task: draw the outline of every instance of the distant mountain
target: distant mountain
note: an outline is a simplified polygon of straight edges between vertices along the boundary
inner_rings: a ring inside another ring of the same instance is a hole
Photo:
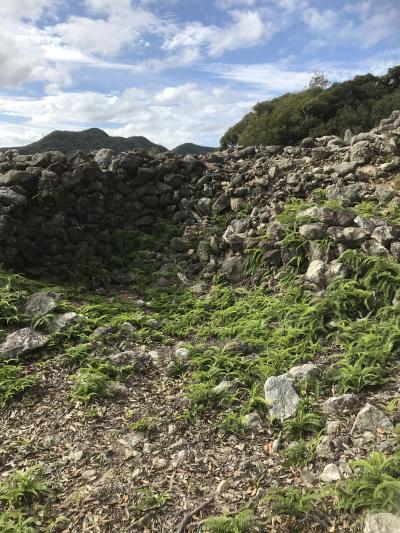
[[[202,155],[207,153],[212,152],[217,150],[217,148],[198,145],[191,143],[186,143],[176,147],[172,151],[177,154],[182,155]]]
[[[147,138],[140,136],[134,136],[126,138],[122,137],[112,137],[102,130],[97,128],[92,128],[85,130],[76,132],[72,131],[54,131],[38,141],[22,147],[16,147],[21,154],[26,154],[57,150],[68,154],[77,150],[90,151],[105,148],[111,149],[118,152],[126,151],[136,148],[140,148],[153,153],[168,151],[165,147],[151,142]]]

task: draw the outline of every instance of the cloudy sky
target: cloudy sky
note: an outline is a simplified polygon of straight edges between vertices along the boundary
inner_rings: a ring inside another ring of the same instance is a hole
[[[390,66],[400,63],[400,0],[0,0],[0,146],[21,145],[37,139],[55,129],[76,130],[99,126],[112,135],[143,135],[170,148],[184,141],[216,146],[221,135],[258,101],[305,87],[314,71],[321,71],[334,82],[365,72],[382,73]]]

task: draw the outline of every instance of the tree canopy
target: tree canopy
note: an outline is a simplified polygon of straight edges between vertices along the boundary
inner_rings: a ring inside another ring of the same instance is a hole
[[[400,65],[389,69],[385,76],[375,76],[371,74],[360,75],[351,80],[339,83],[334,83],[328,87],[329,81],[319,72],[314,74],[308,87],[302,91],[294,93],[288,93],[274,99],[257,103],[251,111],[225,133],[221,139],[221,147],[233,145],[247,146],[260,144],[269,145],[292,145],[309,136],[315,137],[334,134],[342,136],[349,127],[354,134],[371,129],[381,119],[389,116],[394,109],[400,109]]]

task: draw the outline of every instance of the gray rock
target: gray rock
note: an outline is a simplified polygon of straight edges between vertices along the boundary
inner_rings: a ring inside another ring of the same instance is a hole
[[[27,198],[23,195],[18,193],[11,189],[4,187],[0,187],[0,206],[22,206],[27,204]]]
[[[381,204],[385,204],[391,201],[396,195],[395,191],[391,188],[383,186],[377,186],[375,191],[375,195],[378,200]]]
[[[325,236],[327,229],[325,225],[319,222],[314,222],[316,223],[311,223],[300,226],[299,230],[299,234],[305,238],[309,240],[317,240],[321,239]]]
[[[357,247],[363,242],[369,238],[369,234],[361,228],[357,227],[345,227],[342,233],[344,242],[351,247]]]
[[[345,266],[340,261],[336,260],[333,261],[327,265],[325,272],[325,284],[329,284],[336,279],[345,277],[347,273],[347,270]]]
[[[388,249],[383,246],[384,245],[379,244],[376,240],[371,239],[366,241],[361,245],[361,250],[368,254],[368,255],[380,257],[386,257],[390,255]]]
[[[68,312],[54,317],[49,326],[49,331],[53,333],[67,329],[72,326],[79,323],[80,321],[84,320],[84,316],[78,314],[74,312]]]
[[[334,171],[337,172],[339,176],[344,176],[353,172],[358,164],[354,161],[350,161],[352,162],[343,162],[338,164],[334,167]]]
[[[272,416],[281,420],[285,420],[295,414],[300,400],[300,398],[294,389],[291,380],[283,375],[281,376],[273,376],[267,379],[264,386],[265,399],[269,405],[269,410]]]
[[[400,533],[400,517],[391,513],[378,513],[376,514],[367,514],[364,524],[364,529],[363,533]]]
[[[321,406],[321,410],[326,414],[331,415],[335,415],[348,412],[353,410],[357,404],[357,398],[355,394],[343,394],[343,395],[331,397],[324,401]]]
[[[104,148],[97,151],[94,157],[94,160],[99,166],[102,170],[108,170],[112,163],[113,158],[115,154],[112,150]]]
[[[303,380],[310,380],[314,379],[319,376],[320,371],[319,367],[312,363],[304,363],[306,364],[296,366],[291,368],[288,372],[283,375],[291,380],[295,381],[295,382]]]
[[[0,186],[23,185],[32,180],[34,176],[31,172],[13,169],[0,176]]]
[[[179,253],[184,252],[185,252],[190,248],[190,244],[186,238],[182,237],[173,237],[170,242],[170,245],[171,249]]]
[[[367,431],[375,432],[377,429],[382,429],[388,432],[393,432],[393,425],[387,416],[380,410],[371,404],[367,403],[359,412],[353,425],[351,432],[353,434],[361,434]]]
[[[323,471],[319,477],[323,482],[327,483],[337,481],[341,479],[341,475],[339,469],[336,464],[330,463],[330,464],[326,465]]]
[[[372,220],[363,218],[364,217],[358,216],[357,216],[354,221],[355,223],[367,233],[371,234],[375,229],[380,224]]]
[[[245,276],[244,269],[244,259],[240,256],[234,256],[224,260],[221,269],[223,273],[225,273],[229,281],[236,283],[243,280]]]
[[[364,164],[369,163],[373,154],[373,150],[369,141],[359,141],[355,144],[350,147],[350,157],[351,161],[360,164]]]
[[[394,257],[397,261],[400,261],[400,242],[393,242],[390,246],[390,251]]]
[[[0,347],[0,359],[4,359],[13,357],[17,357],[20,355],[34,351],[46,345],[48,341],[48,337],[30,328],[23,328],[8,335],[5,341]]]
[[[41,292],[35,293],[28,297],[23,307],[23,313],[33,318],[38,318],[42,317],[56,309],[61,295],[50,291],[45,292]]]
[[[323,435],[320,439],[316,448],[316,456],[322,459],[325,459],[330,460],[334,459],[334,455],[332,447],[332,442],[331,438],[327,435]]]
[[[212,210],[213,200],[210,198],[201,198],[197,203],[197,208],[199,212],[203,215],[207,215],[211,214]]]
[[[379,226],[372,232],[371,237],[380,244],[386,247],[391,245],[390,244],[399,236],[399,232],[391,226],[383,225],[384,226]]]

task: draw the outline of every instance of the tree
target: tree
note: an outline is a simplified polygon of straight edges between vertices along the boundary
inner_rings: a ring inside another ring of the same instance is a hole
[[[326,89],[331,83],[325,76],[324,74],[316,70],[313,74],[309,83],[308,88],[319,88]]]

